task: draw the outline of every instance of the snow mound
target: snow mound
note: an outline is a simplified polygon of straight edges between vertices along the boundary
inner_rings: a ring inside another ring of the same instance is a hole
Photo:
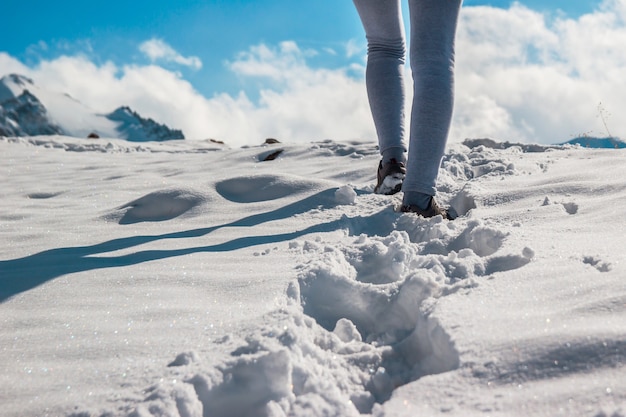
[[[175,360],[171,362],[168,366],[171,367],[175,367],[186,366],[199,361],[199,355],[193,351],[188,352],[184,352],[178,355]]]
[[[338,156],[346,156],[355,159],[360,159],[367,156],[378,156],[379,154],[378,150],[374,147],[370,146],[367,142],[360,141],[348,142],[337,142],[329,139],[324,141],[315,142],[311,145],[310,150],[318,150],[327,155]]]
[[[109,221],[117,221],[121,224],[130,224],[142,222],[157,222],[170,220],[180,216],[186,213],[202,204],[207,202],[207,196],[201,193],[192,190],[184,189],[171,189],[155,191],[121,206],[105,216],[105,219]]]
[[[207,376],[197,375],[187,381],[193,385],[199,400],[203,406],[205,416],[259,416],[276,414],[271,412],[273,404],[290,395],[292,383],[292,364],[286,350],[279,350],[274,352],[265,353],[258,355],[249,355],[236,361],[231,365],[222,370],[221,375],[214,380]]]
[[[355,190],[350,186],[346,185],[339,188],[335,193],[335,197],[338,204],[347,205],[354,204],[356,200],[357,194]]]
[[[295,176],[273,175],[258,175],[254,176],[245,176],[227,179],[216,183],[216,191],[224,198],[230,201],[238,203],[251,203],[275,200],[303,193],[320,189],[328,183],[321,181],[315,181]]]

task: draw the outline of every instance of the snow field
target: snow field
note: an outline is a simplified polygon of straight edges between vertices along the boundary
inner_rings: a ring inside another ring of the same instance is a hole
[[[441,165],[440,198],[462,217],[452,222],[395,212],[400,199],[371,194],[377,156],[372,144],[322,142],[304,146],[281,145],[228,151],[212,144],[147,144],[137,147],[118,141],[84,142],[62,137],[0,139],[11,160],[25,169],[3,168],[10,185],[3,192],[10,209],[2,213],[2,229],[13,243],[2,248],[2,305],[6,326],[1,332],[5,369],[0,384],[9,415],[127,416],[379,416],[450,415],[526,416],[530,415],[625,416],[626,382],[623,376],[625,349],[624,225],[618,221],[626,206],[622,153],[565,148],[529,153],[520,147],[452,146]],[[72,343],[61,347],[55,321],[41,318],[53,311],[72,332]],[[36,376],[46,357],[54,357],[56,384]],[[124,328],[123,339],[108,330]],[[22,373],[26,366],[35,372],[29,378]],[[104,185],[94,183],[92,177],[106,178]],[[264,160],[281,149],[278,159]],[[90,334],[98,322],[98,336]]]

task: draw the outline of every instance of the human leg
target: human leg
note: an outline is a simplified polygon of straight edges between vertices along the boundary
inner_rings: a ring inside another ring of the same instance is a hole
[[[454,96],[454,66],[455,36],[461,0],[409,0],[411,29],[410,60],[414,83],[413,102],[410,125],[410,135],[407,173],[403,186],[405,205],[416,205],[425,208],[424,203],[430,202],[430,197],[435,195],[437,175],[445,149],[452,116]]]
[[[405,101],[405,90],[403,76],[406,50],[400,0],[353,0],[363,24],[368,42],[368,57],[366,71],[366,86],[371,110],[378,137],[379,146],[383,159],[383,165],[394,159],[400,163],[405,163],[406,157],[404,105]]]

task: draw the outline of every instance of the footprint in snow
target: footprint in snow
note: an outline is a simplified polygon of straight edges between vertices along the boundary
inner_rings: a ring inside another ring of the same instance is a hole
[[[476,285],[476,278],[522,267],[531,261],[535,253],[527,247],[520,255],[502,252],[508,234],[494,226],[471,218],[449,223],[439,218],[425,219],[384,210],[371,216],[343,217],[340,224],[348,231],[345,241],[326,244],[319,238],[313,241],[292,242],[290,248],[306,260],[299,268],[298,279],[290,284],[287,291],[288,303],[269,318],[267,327],[252,330],[244,345],[234,350],[229,361],[211,373],[200,373],[186,380],[186,385],[191,385],[206,414],[227,416],[248,415],[301,415],[312,407],[322,410],[334,410],[334,415],[355,416],[372,413],[376,403],[387,402],[396,388],[424,376],[450,371],[459,368],[460,357],[449,334],[430,313],[437,299]],[[243,203],[278,198],[316,186],[302,179],[287,180],[276,176],[236,178],[218,183],[218,191],[224,198]],[[459,198],[461,206],[470,207],[474,201],[469,192]],[[185,367],[188,361],[184,357],[177,361]]]
[[[362,343],[380,347],[393,346],[392,353],[383,360],[369,365],[377,370],[366,387],[378,403],[388,399],[396,387],[426,375],[450,371],[459,366],[459,356],[446,331],[428,314],[429,308],[424,307],[435,300],[476,284],[476,278],[524,267],[535,255],[532,249],[526,248],[519,254],[501,254],[508,233],[475,219],[449,223],[437,218],[425,219],[407,215],[397,218],[394,231],[384,236],[367,236],[367,225],[393,220],[391,216],[384,216],[379,213],[374,222],[359,217],[349,227],[353,239],[344,245],[327,246],[316,242],[307,242],[301,246],[294,246],[310,259],[302,268],[299,277],[299,289],[291,296],[301,300],[303,311],[325,329],[336,334],[342,340]]]
[[[546,196],[542,205],[542,206],[546,206],[555,205],[553,204],[561,205],[569,215],[574,215],[578,213],[579,209],[579,207],[577,203],[573,202],[565,202],[559,203],[553,202],[550,198]]]

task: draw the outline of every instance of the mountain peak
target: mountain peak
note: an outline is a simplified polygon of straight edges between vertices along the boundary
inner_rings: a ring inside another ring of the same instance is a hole
[[[89,134],[94,133],[101,137],[116,138],[132,141],[161,141],[185,138],[182,131],[169,128],[149,118],[144,118],[127,106],[122,106],[108,114],[96,113],[70,95],[52,91],[35,84],[33,80],[25,76],[13,73],[0,77],[0,135],[13,136],[52,134],[62,134],[70,136],[86,138]]]
[[[0,107],[0,135],[7,136],[29,136],[42,135],[63,134],[63,129],[51,120],[45,107],[28,89],[24,89],[20,96],[3,101]]]
[[[582,137],[577,137],[564,143],[567,144],[578,145],[583,147],[590,148],[618,149],[626,148],[626,142],[616,137],[600,137],[580,136]]]
[[[1,79],[0,78],[0,82],[7,83],[5,82],[9,81],[17,85],[19,85],[25,87],[34,85],[34,83],[32,79],[23,75],[13,73],[5,76]]]
[[[130,141],[149,141],[153,140],[158,141],[184,139],[183,131],[168,128],[167,126],[158,123],[150,118],[144,118],[127,106],[122,106],[106,116],[107,119],[119,123],[117,128],[118,132],[123,133]]]

